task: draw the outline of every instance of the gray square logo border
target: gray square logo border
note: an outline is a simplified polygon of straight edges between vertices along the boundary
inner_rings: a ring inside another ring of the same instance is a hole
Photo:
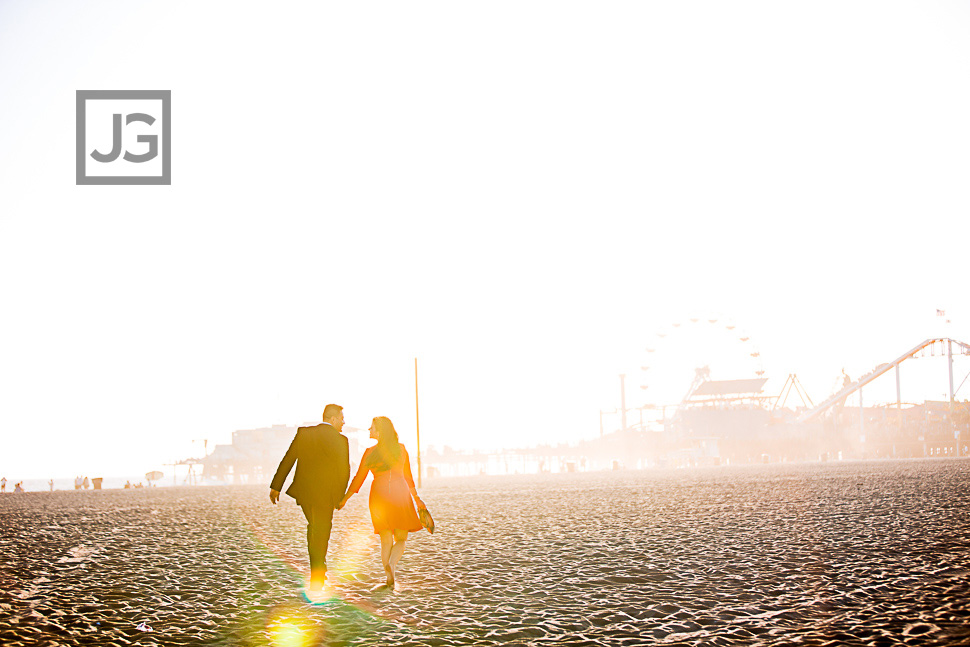
[[[76,185],[171,185],[171,90],[76,90]],[[89,176],[85,174],[87,153],[86,148],[86,100],[130,100],[133,99],[162,100],[162,140],[161,144],[162,164],[162,176]]]

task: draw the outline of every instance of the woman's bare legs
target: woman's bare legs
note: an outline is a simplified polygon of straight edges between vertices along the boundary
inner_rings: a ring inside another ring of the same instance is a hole
[[[408,536],[408,531],[404,530],[394,530],[393,535],[394,543],[390,550],[388,561],[392,581],[397,572],[397,565],[405,549],[405,543]]]
[[[381,558],[387,579],[387,585],[392,587],[394,583],[393,570],[390,564],[390,560],[393,548],[392,543],[392,531],[382,531],[379,533],[381,544]]]

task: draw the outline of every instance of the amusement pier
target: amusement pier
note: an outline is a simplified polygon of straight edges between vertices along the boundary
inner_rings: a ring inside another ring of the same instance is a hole
[[[448,447],[420,447],[421,478],[478,475],[528,474],[762,463],[936,457],[964,457],[970,454],[970,401],[955,398],[968,377],[953,373],[955,357],[970,355],[970,344],[946,337],[928,338],[854,380],[843,373],[838,390],[815,404],[794,373],[787,376],[779,392],[765,392],[768,380],[759,369],[757,376],[714,381],[707,366],[697,367],[684,397],[678,402],[627,407],[622,375],[619,407],[611,411],[601,411],[599,436],[574,444],[545,445],[488,452],[454,450]],[[234,431],[231,444],[220,444],[200,458],[188,458],[175,463],[174,483],[268,483],[300,424]],[[900,368],[904,363],[930,357],[942,358],[949,388],[947,401],[902,402]],[[878,379],[895,381],[895,402],[867,401],[865,389]],[[358,461],[367,445],[368,431],[346,426],[352,462]],[[607,431],[606,421],[619,421],[618,429]]]

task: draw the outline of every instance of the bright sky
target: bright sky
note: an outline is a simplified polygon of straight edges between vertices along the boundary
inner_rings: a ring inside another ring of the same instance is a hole
[[[712,347],[729,358],[712,363],[715,378],[753,377],[749,353],[725,351],[742,329],[752,338],[772,393],[795,371],[816,401],[827,397],[844,367],[854,378],[943,330],[935,309],[946,309],[951,337],[970,341],[965,245],[970,228],[970,5],[957,2],[435,2],[409,3],[69,2],[5,0],[0,6],[0,471],[9,478],[140,473],[200,452],[199,439],[229,443],[233,429],[316,420],[327,401],[344,404],[348,424],[365,428],[376,414],[392,417],[410,449],[414,444],[414,357],[419,360],[422,445],[486,448],[575,441],[599,434],[599,411],[619,406],[619,374],[637,372],[649,345],[690,375],[694,358],[680,348]],[[172,91],[172,186],[75,186],[75,94],[78,89]],[[904,385],[903,399],[945,398],[945,367],[939,363],[933,379]],[[735,322],[732,334],[702,322],[661,339],[656,334],[692,317]],[[689,383],[671,373],[657,379],[682,396]],[[627,405],[638,406],[646,393],[630,378]]]

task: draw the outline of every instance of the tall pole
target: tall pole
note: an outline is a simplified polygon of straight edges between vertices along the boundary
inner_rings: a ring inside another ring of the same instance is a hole
[[[902,428],[901,399],[900,372],[900,363],[895,363],[895,371],[896,391],[897,401],[896,430],[901,432]],[[896,458],[896,446],[893,442],[893,457]]]
[[[954,435],[955,439],[955,455],[960,457],[960,435],[955,426],[953,421],[954,407],[953,365],[952,348],[952,339],[947,338],[947,353],[949,384],[949,406],[948,418],[951,431],[955,431]]]
[[[895,367],[896,388],[897,404],[897,411],[901,411],[901,400],[900,377],[900,365],[898,362]]]
[[[416,411],[417,451],[418,479],[418,487],[421,487],[422,483],[421,451],[420,436],[419,414],[418,397],[418,371],[417,358],[414,358],[415,378],[415,413]]]
[[[952,352],[952,340],[947,338],[947,358],[948,364],[949,386],[949,407],[951,412],[952,412],[954,400],[953,361]]]
[[[626,415],[627,411],[625,401],[625,374],[620,374],[621,396],[621,422],[623,432],[627,429],[627,422]]]

